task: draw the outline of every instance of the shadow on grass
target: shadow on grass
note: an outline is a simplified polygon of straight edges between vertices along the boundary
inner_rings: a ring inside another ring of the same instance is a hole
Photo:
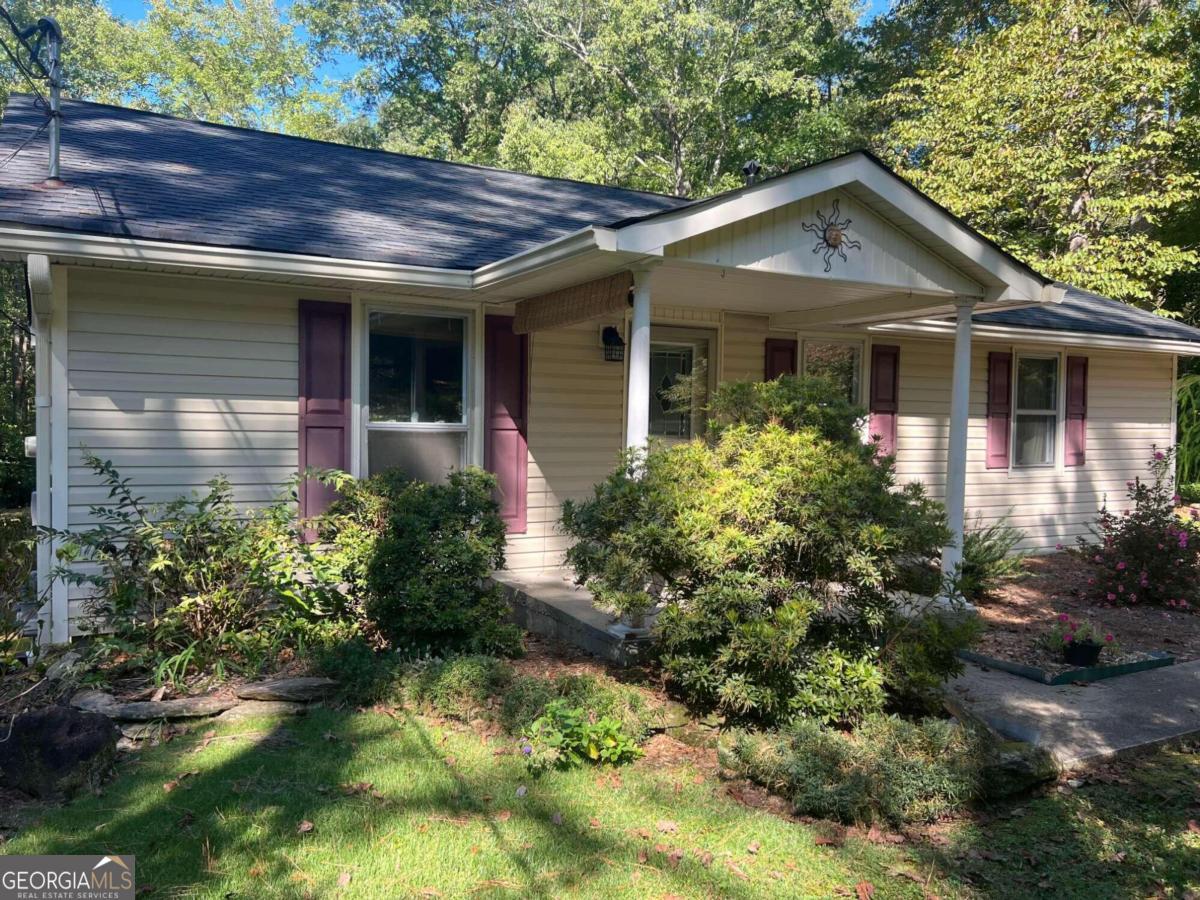
[[[924,860],[984,898],[1070,898],[1189,897],[1200,888],[1200,837],[1188,825],[1200,815],[1200,756],[1176,750],[1161,750],[1103,769],[1077,790],[1050,790],[1047,794],[998,806],[974,822],[952,828],[947,847],[915,851]]]
[[[631,870],[643,868],[645,841],[616,822],[604,830],[593,826],[595,806],[576,775],[529,780],[519,760],[498,758],[492,747],[472,744],[470,736],[451,742],[419,718],[399,712],[396,718],[319,709],[300,719],[227,729],[210,738],[194,733],[128,761],[100,796],[83,798],[51,815],[19,837],[8,850],[20,853],[131,853],[137,855],[139,883],[153,885],[160,894],[325,895],[338,887],[362,896],[414,896],[429,888],[453,896],[473,891],[541,897],[563,896],[612,866]],[[706,867],[690,856],[655,869],[656,878],[686,894],[702,893],[734,898],[760,895],[719,866]],[[590,789],[595,772],[585,775]]]

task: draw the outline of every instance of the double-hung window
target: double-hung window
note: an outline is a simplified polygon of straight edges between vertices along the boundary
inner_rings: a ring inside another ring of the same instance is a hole
[[[367,364],[366,430],[367,470],[371,475],[394,467],[419,480],[440,481],[452,469],[466,464],[468,423],[467,414],[467,319],[463,315],[374,311],[369,313]]]
[[[1056,460],[1059,411],[1059,360],[1057,356],[1017,355],[1016,366],[1013,440],[1013,465],[1020,467],[1052,466]]]

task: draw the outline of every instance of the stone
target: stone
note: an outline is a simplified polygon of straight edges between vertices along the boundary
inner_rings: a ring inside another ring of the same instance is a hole
[[[149,721],[161,719],[195,718],[213,716],[226,710],[237,704],[236,699],[205,696],[158,701],[145,701],[116,704],[102,711],[111,718],[121,721]]]
[[[683,704],[671,700],[667,700],[659,704],[653,724],[654,730],[669,730],[682,728],[690,724],[692,720],[687,709]]]
[[[108,693],[94,690],[84,690],[76,693],[72,696],[69,702],[71,706],[85,711],[101,713],[107,715],[109,710],[116,706],[117,702],[114,696]]]
[[[47,668],[45,676],[49,681],[57,681],[72,677],[81,667],[81,655],[73,651],[67,651]]]
[[[318,677],[296,677],[249,684],[237,689],[237,697],[249,700],[307,702],[320,699],[328,695],[338,684],[331,679]]]
[[[255,717],[300,715],[304,712],[306,707],[303,703],[286,701],[245,701],[230,708],[221,713],[216,717],[216,721],[223,722],[238,722]]]
[[[105,715],[64,706],[52,706],[16,715],[8,739],[0,743],[0,784],[39,798],[70,796],[83,789],[95,789],[110,769],[115,756],[119,731]]]
[[[997,800],[1024,793],[1037,786],[1056,779],[1059,774],[1059,769],[1050,753],[1036,745],[1021,741],[1004,741],[996,745],[982,772],[983,795],[988,799]]]

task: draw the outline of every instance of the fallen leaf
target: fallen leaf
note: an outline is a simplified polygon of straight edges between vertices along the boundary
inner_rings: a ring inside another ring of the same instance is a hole
[[[855,890],[858,900],[871,900],[875,893],[875,886],[870,882],[864,880],[856,883]]]
[[[648,852],[644,849],[639,849],[637,856],[637,860],[639,864],[646,864],[648,860]]]
[[[701,864],[706,867],[710,866],[712,864],[714,857],[713,853],[709,851],[704,851],[696,850],[695,853]]]
[[[757,854],[761,846],[760,842],[756,841],[752,841],[747,847],[747,852],[753,855]]]
[[[674,833],[678,831],[678,827],[677,823],[671,820],[660,820],[657,824],[657,830],[661,833]]]
[[[598,829],[602,827],[599,819],[595,817],[591,817],[589,820],[589,827],[594,829]]]
[[[497,812],[495,818],[500,822],[508,822],[512,815],[511,811],[506,809]]]
[[[441,892],[434,888],[430,887],[425,887],[420,890],[419,895],[422,897],[428,897],[430,898],[442,896]]]
[[[340,786],[341,791],[348,796],[352,796],[360,794],[369,793],[373,790],[373,783],[367,782],[356,782],[354,783],[345,783]]]
[[[313,832],[315,827],[312,821],[302,820],[297,827],[297,834],[307,834]]]
[[[352,875],[349,871],[344,871],[338,875],[337,886],[341,888],[348,887],[352,879]]]
[[[731,860],[727,860],[727,866],[732,873],[737,877],[743,880],[749,880],[749,876],[735,863]]]
[[[668,863],[671,868],[678,868],[684,856],[684,851],[680,849],[672,849],[667,855],[667,859]]]
[[[553,825],[560,826],[563,824],[563,815],[559,812],[555,812],[551,817],[551,821]]]

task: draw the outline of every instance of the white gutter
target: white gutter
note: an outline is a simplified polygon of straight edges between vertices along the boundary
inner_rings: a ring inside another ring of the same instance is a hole
[[[1195,343],[1184,341],[1020,327],[988,325],[976,322],[971,330],[978,341],[996,340],[1003,342],[1048,344],[1175,354],[1200,357],[1200,342]],[[934,320],[919,320],[912,322],[871,326],[868,330],[873,333],[905,334],[914,336],[951,339],[954,334],[954,325]]]
[[[0,225],[0,246],[7,252],[113,263],[173,266],[255,276],[280,276],[333,281],[344,281],[468,291],[473,287],[470,270],[415,266],[284,253],[215,247],[201,245],[63,232],[22,226]]]

